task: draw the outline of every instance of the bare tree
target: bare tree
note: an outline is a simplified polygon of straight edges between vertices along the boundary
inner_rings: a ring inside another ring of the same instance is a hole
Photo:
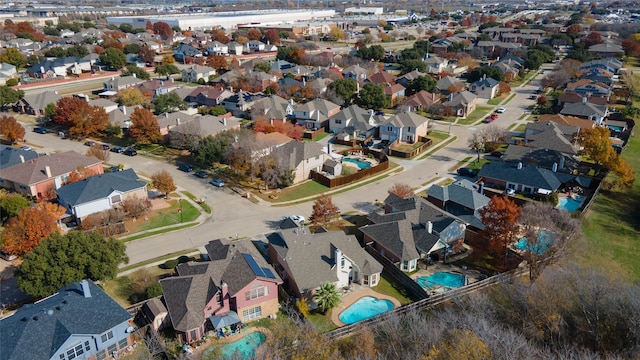
[[[104,162],[106,162],[110,159],[110,154],[109,150],[104,149],[102,145],[100,144],[93,144],[87,151],[86,156],[91,156],[95,157]]]
[[[540,80],[541,87],[549,87],[555,90],[565,85],[569,80],[569,75],[566,71],[562,69],[557,70],[552,72],[548,74]]]
[[[491,124],[483,128],[487,143],[488,142],[492,142],[497,143],[505,142],[507,138],[507,133],[505,129],[499,127],[495,124]]]
[[[477,152],[477,162],[481,161],[480,160],[480,154],[483,150],[485,146],[486,140],[487,142],[487,138],[487,137],[484,129],[477,129],[471,133],[467,141],[468,145],[470,149]]]
[[[132,217],[138,217],[146,212],[150,209],[151,205],[150,201],[147,199],[143,199],[139,197],[134,195],[134,196],[129,197],[122,202],[123,209],[127,215],[127,216]]]

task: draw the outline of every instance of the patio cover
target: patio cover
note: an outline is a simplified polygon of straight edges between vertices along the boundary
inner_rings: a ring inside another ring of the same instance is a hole
[[[231,311],[223,315],[211,316],[210,320],[215,330],[220,329],[226,326],[232,325],[241,322],[236,312]]]
[[[100,96],[114,96],[118,94],[118,92],[114,91],[105,91],[98,94]]]

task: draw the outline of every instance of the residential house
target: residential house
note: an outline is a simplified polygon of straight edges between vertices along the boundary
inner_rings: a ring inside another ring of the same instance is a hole
[[[330,117],[329,124],[329,131],[335,134],[343,132],[357,139],[363,140],[376,135],[378,131],[378,126],[386,120],[383,116],[379,116],[374,114],[373,110],[365,110],[356,105],[352,105]]]
[[[262,42],[258,40],[249,40],[244,46],[244,52],[248,53],[264,51],[265,47],[265,43]]]
[[[199,142],[203,138],[207,136],[213,136],[224,131],[232,129],[237,129],[240,125],[238,120],[234,118],[226,118],[208,115],[195,117],[193,121],[178,124],[168,130],[169,141],[172,147],[184,149],[193,149]]]
[[[424,117],[411,112],[401,112],[392,116],[379,126],[379,137],[383,140],[388,140],[392,143],[398,141],[413,144],[421,138],[427,135],[429,120]]]
[[[603,44],[598,44],[590,46],[587,50],[588,53],[601,57],[606,58],[618,58],[624,55],[624,49],[620,45],[609,43],[601,43]]]
[[[601,125],[605,119],[609,114],[608,106],[604,105],[598,105],[592,104],[585,101],[579,103],[565,103],[560,112],[560,114],[565,115],[575,116],[576,117],[589,119],[595,121],[596,125]]]
[[[261,91],[266,91],[266,89],[274,83],[278,82],[278,78],[276,75],[268,74],[263,72],[257,71],[259,72],[250,72],[247,76],[251,84],[253,89],[258,89]]]
[[[0,86],[5,85],[7,81],[7,80],[19,77],[15,66],[7,63],[0,63]]]
[[[104,359],[119,358],[135,342],[131,336],[134,329],[132,325],[132,316],[121,306],[90,280],[84,280],[67,285],[54,294],[35,303],[22,306],[14,313],[0,319],[0,358],[5,360],[40,359],[62,360],[81,359]]]
[[[22,163],[27,162],[38,157],[38,153],[32,150],[25,150],[18,148],[6,145],[0,145],[0,170],[5,171],[12,166]]]
[[[410,272],[417,270],[417,264],[420,259],[432,258],[436,260],[450,252],[456,253],[462,249],[466,228],[466,223],[460,219],[438,208],[421,197],[415,197],[404,199],[394,194],[390,194],[385,200],[385,209],[384,214],[372,213],[367,216],[373,224],[360,227],[364,237],[364,243],[371,247],[384,257],[396,265],[401,271]]]
[[[36,116],[42,116],[47,105],[51,104],[55,105],[60,98],[61,98],[56,91],[45,91],[38,93],[25,95],[15,107],[17,111],[28,114]]]
[[[503,58],[504,57],[514,55],[521,51],[522,44],[518,43],[510,43],[498,41],[488,41],[480,40],[474,46],[481,55],[491,59]]]
[[[484,195],[484,184],[479,185],[465,179],[462,179],[445,186],[433,185],[428,190],[426,200],[443,210],[458,217],[469,225],[479,230],[484,229],[479,211],[489,203],[490,198]]]
[[[399,105],[399,108],[405,111],[415,112],[419,111],[423,111],[427,112],[434,103],[439,103],[441,99],[439,95],[435,93],[431,93],[425,90],[422,90],[417,93],[408,97],[403,103]]]
[[[144,96],[151,98],[160,95],[164,95],[169,93],[181,87],[171,79],[167,80],[157,79],[152,79],[142,83],[138,85],[138,88]]]
[[[238,80],[240,76],[244,75],[243,71],[234,69],[226,72],[214,78],[209,81],[210,84],[216,86],[225,87],[232,91],[231,85],[237,85]]]
[[[130,53],[129,54],[125,54],[126,58],[126,62],[127,66],[134,66],[143,69],[146,67],[146,63],[138,54],[134,54]]]
[[[475,110],[477,103],[477,96],[469,91],[463,90],[449,95],[449,100],[443,103],[444,107],[449,107],[454,115],[460,117],[465,117]]]
[[[232,41],[227,44],[229,54],[236,55],[241,55],[243,54],[244,46],[238,42]]]
[[[499,85],[498,81],[490,77],[487,78],[484,74],[483,78],[475,82],[470,85],[469,91],[475,94],[480,98],[485,99],[493,99],[498,95]]]
[[[293,116],[298,124],[305,126],[306,129],[312,129],[314,130],[322,128],[328,129],[328,119],[340,112],[340,106],[332,102],[320,98],[316,98],[303,104],[294,105],[294,111]]]
[[[116,208],[122,208],[125,201],[136,199],[143,202],[147,200],[147,185],[145,181],[140,180],[133,169],[127,169],[122,171],[95,175],[61,187],[55,190],[59,204],[65,208],[69,214],[73,216],[79,224],[89,215]]]
[[[324,95],[328,89],[328,86],[331,84],[332,80],[323,78],[317,78],[315,79],[307,82],[307,86],[313,89],[314,93],[316,97],[320,97]]]
[[[554,168],[558,171],[571,173],[579,168],[580,163],[580,159],[574,155],[551,149],[529,147],[525,146],[516,146],[512,145],[507,148],[500,160],[501,161],[516,164],[520,163],[524,166],[528,166],[537,167],[549,170],[553,170]]]
[[[264,93],[256,93],[248,92],[240,90],[240,91],[233,95],[223,100],[221,104],[223,106],[235,116],[245,116],[246,114],[257,101],[265,97]]]
[[[583,129],[589,129],[595,127],[595,122],[591,120],[587,119],[580,118],[572,116],[567,116],[560,114],[543,114],[538,118],[538,122],[542,123],[553,122],[558,124],[563,125],[578,127],[582,130]]]
[[[423,61],[426,65],[426,70],[427,74],[439,74],[443,72],[448,68],[449,64],[449,60],[438,56],[427,56]],[[418,70],[413,70],[416,71]]]
[[[508,56],[498,60],[490,65],[497,68],[502,72],[504,77],[504,81],[510,82],[516,79],[519,75],[520,70],[524,68],[524,60],[518,57],[514,56]]]
[[[67,180],[68,175],[79,168],[86,169],[90,173],[97,175],[103,173],[102,161],[94,157],[85,156],[71,150],[66,152],[56,153],[37,157],[28,161],[26,160],[11,167],[9,171],[3,171],[1,186],[10,190],[18,192],[39,199],[49,199],[53,197],[52,191],[61,187]]]
[[[469,41],[458,37],[454,35],[449,37],[439,39],[431,42],[431,46],[433,53],[440,55],[440,56],[448,52],[451,46],[459,44],[463,44],[465,48],[469,45]]]
[[[437,88],[439,93],[446,95],[450,94],[452,91],[455,92],[465,89],[465,83],[454,77],[448,76],[442,78],[437,81]]]
[[[197,82],[201,79],[204,79],[205,82],[209,80],[210,77],[217,74],[217,70],[211,67],[199,65],[193,65],[188,68],[182,69],[182,81],[187,82]]]
[[[118,103],[112,101],[107,99],[102,98],[98,98],[96,99],[88,100],[89,105],[92,106],[96,106],[104,109],[106,113],[109,113],[118,109]]]
[[[271,121],[276,120],[285,121],[294,115],[293,100],[288,101],[276,95],[272,95],[261,99],[255,102],[251,109],[251,120],[264,119]]]
[[[311,170],[320,172],[324,161],[330,157],[323,149],[323,145],[315,142],[299,141],[290,141],[274,149],[272,153],[273,154],[278,168],[284,170],[293,172],[293,184],[299,183],[305,180],[309,179]]]
[[[245,323],[275,315],[278,311],[278,286],[283,282],[257,251],[251,242],[243,241],[231,243],[221,240],[209,241],[205,247],[209,261],[201,262],[191,262],[179,264],[176,268],[177,275],[160,280],[163,292],[163,298],[173,328],[180,342],[189,343],[200,340],[208,330],[217,330],[229,323]]]
[[[375,84],[385,86],[395,85],[398,79],[397,77],[385,71],[380,71],[372,75],[367,78],[367,82],[370,82]]]
[[[428,76],[428,74],[426,73],[419,72],[418,70],[414,70],[410,72],[405,74],[398,78],[396,82],[402,85],[406,88],[409,84],[410,82],[421,77]]]
[[[383,87],[383,91],[389,102],[390,106],[395,106],[397,102],[405,96],[405,87],[399,84],[394,84],[392,85],[388,85]]]
[[[606,106],[608,103],[608,97],[588,95],[582,95],[575,92],[570,91],[566,91],[558,96],[558,106],[562,106],[567,103],[582,103],[584,102],[602,106]]]
[[[343,76],[347,79],[351,79],[355,80],[359,82],[365,81],[367,78],[368,74],[367,70],[361,67],[357,64],[353,65],[346,68],[342,71]]]
[[[212,41],[206,45],[204,49],[205,53],[205,54],[210,55],[225,56],[229,54],[229,46],[220,42],[216,41]]]
[[[111,95],[115,95],[118,92],[125,89],[130,88],[137,86],[145,80],[138,79],[134,73],[133,75],[129,76],[111,77],[111,79],[106,81],[103,85],[104,91],[108,91],[115,92]]]
[[[175,60],[184,62],[188,58],[195,58],[203,56],[201,51],[192,45],[182,43],[175,47],[174,48],[174,55]]]
[[[45,60],[28,68],[26,72],[31,77],[42,79],[58,77],[64,77],[68,74],[78,75],[82,73],[91,71],[91,65],[89,61],[86,61],[81,58],[73,57],[66,57],[64,58],[60,58],[53,60]]]
[[[596,59],[592,60],[588,62],[583,63],[579,69],[589,69],[593,68],[602,69],[612,74],[617,74],[620,69],[624,66],[623,62],[616,58],[606,57],[608,58]]]
[[[131,125],[131,120],[130,118],[136,108],[141,107],[141,105],[137,105],[133,106],[119,106],[114,110],[108,113],[109,119],[109,123],[114,126],[118,126],[125,131],[127,131]]]
[[[196,88],[187,95],[184,100],[189,103],[195,104],[199,106],[211,107],[214,106],[221,105],[222,101],[231,96],[235,94],[227,88],[219,87],[200,86]]]
[[[498,189],[512,189],[517,192],[521,192],[529,194],[536,194],[547,195],[552,192],[557,191],[562,187],[576,185],[587,187],[590,185],[592,179],[558,171],[562,166],[553,167],[557,170],[555,171],[535,166],[526,166],[521,163],[495,162],[491,162],[482,167],[478,174],[486,186],[492,186]]]
[[[575,139],[580,129],[578,126],[563,125],[550,121],[545,123],[537,122],[527,123],[525,131],[525,146],[532,148],[539,148],[558,151],[567,154],[576,155],[579,149]]]
[[[318,233],[307,233],[305,229],[294,228],[271,234],[266,237],[269,241],[267,250],[269,262],[284,281],[283,285],[292,297],[306,299],[310,304],[312,309],[316,307],[314,300],[315,291],[324,283],[332,283],[339,289],[347,287],[351,284],[357,284],[367,287],[375,287],[379,282],[383,266],[362,248],[354,235],[347,235],[341,231],[330,231]]]
[[[195,117],[185,112],[181,111],[175,111],[177,112],[165,113],[161,114],[156,117],[160,128],[160,133],[163,137],[165,142],[169,141],[169,131],[170,129],[182,124],[186,124],[194,120]]]

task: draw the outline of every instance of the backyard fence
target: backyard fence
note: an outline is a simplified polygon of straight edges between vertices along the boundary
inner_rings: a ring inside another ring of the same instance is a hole
[[[310,177],[317,182],[329,188],[332,188],[354,182],[361,179],[384,171],[388,169],[389,165],[388,157],[384,153],[372,150],[356,148],[358,149],[350,149],[344,151],[360,151],[367,155],[371,154],[377,158],[380,163],[372,168],[362,169],[355,173],[347,176],[329,177],[320,172],[312,170],[310,173]]]
[[[322,128],[315,130],[305,130],[303,134],[303,138],[309,139],[313,140],[319,136],[325,133],[325,130],[323,126]]]
[[[366,245],[365,249],[370,255],[383,265],[383,274],[399,284],[410,293],[412,298],[417,299],[424,299],[428,297],[428,295],[424,289],[404,272],[388,259],[383,256],[373,248]]]
[[[418,141],[423,143],[423,144],[409,152],[400,151],[391,147],[389,149],[389,155],[391,156],[405,158],[411,158],[421,153],[432,145],[432,140],[428,138],[424,137],[418,137]]]

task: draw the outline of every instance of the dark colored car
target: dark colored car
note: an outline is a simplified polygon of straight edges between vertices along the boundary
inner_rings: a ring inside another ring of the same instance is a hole
[[[199,171],[198,171],[194,173],[194,176],[201,178],[206,178],[208,177],[208,173],[205,171],[201,171],[203,170]]]
[[[178,168],[179,170],[185,172],[190,172],[194,170],[193,166],[192,166],[188,164],[182,164],[178,166]]]
[[[500,158],[503,156],[504,156],[504,152],[500,151],[493,151],[489,154],[492,156]]]
[[[111,152],[119,153],[123,153],[125,150],[124,148],[117,146],[110,149]]]
[[[209,182],[209,183],[217,187],[224,187],[225,184],[224,183],[221,179],[214,179]]]
[[[477,174],[475,170],[468,168],[462,167],[464,168],[459,168],[457,171],[458,175],[462,176],[471,177],[475,177]]]
[[[34,127],[32,131],[40,134],[47,134],[48,132],[46,128],[42,127]]]
[[[129,148],[127,149],[123,152],[125,154],[123,155],[131,156],[135,156],[137,155],[137,151],[134,149]]]
[[[110,146],[106,144],[103,144],[101,145],[103,150],[110,150]]]
[[[93,146],[97,143],[94,141],[87,141],[83,144],[86,146]]]

